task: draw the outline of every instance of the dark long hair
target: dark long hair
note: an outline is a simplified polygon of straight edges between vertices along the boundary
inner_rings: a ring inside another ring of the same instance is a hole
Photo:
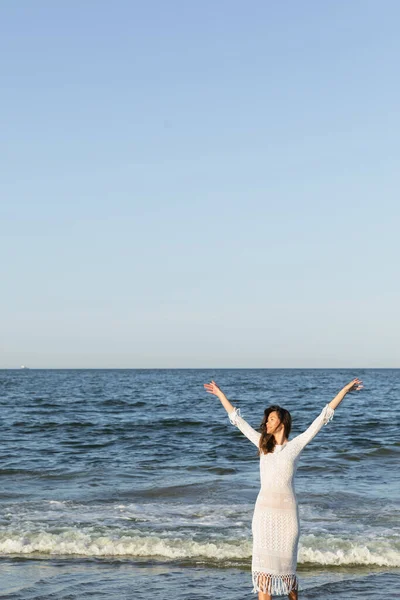
[[[261,433],[261,437],[259,442],[258,457],[261,453],[266,454],[273,451],[276,445],[276,441],[274,435],[270,433],[267,433],[266,424],[270,413],[275,411],[278,415],[279,420],[284,426],[284,436],[288,439],[291,430],[292,420],[290,412],[278,405],[272,405],[264,410],[264,416],[259,429]]]

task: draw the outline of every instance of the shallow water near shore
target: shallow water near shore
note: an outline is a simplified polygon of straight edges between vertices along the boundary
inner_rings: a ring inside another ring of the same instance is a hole
[[[257,598],[251,591],[251,518],[259,487],[259,467],[255,447],[232,425],[218,399],[204,392],[203,384],[213,378],[250,424],[257,429],[265,407],[276,402],[290,411],[294,422],[290,438],[303,431],[343,386],[356,376],[363,380],[364,390],[348,394],[335,412],[334,418],[314,438],[302,455],[296,479],[301,528],[298,561],[301,598],[400,598],[399,456],[400,452],[399,415],[400,369],[292,369],[178,370],[42,370],[0,371],[2,443],[0,469],[0,598],[24,600],[107,598],[145,599],[154,597],[195,598]]]

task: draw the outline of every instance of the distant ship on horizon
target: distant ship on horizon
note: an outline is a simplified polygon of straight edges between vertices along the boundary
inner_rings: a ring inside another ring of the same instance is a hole
[[[19,368],[24,369],[29,369],[29,367],[24,366],[26,365],[21,365],[21,367]]]

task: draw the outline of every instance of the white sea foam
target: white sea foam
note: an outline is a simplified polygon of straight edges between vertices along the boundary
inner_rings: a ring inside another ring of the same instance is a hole
[[[252,513],[254,508],[252,504],[221,504],[141,503],[83,504],[67,500],[62,502],[52,500],[45,502],[16,503],[7,507],[0,515],[7,524],[0,534],[0,555],[32,555],[38,553],[55,556],[62,555],[75,555],[101,557],[111,556],[150,558],[157,557],[169,560],[208,560],[222,563],[232,561],[247,562],[251,559],[252,547],[250,526]],[[342,522],[333,510],[325,511],[308,508],[303,517],[302,534],[300,538],[298,564],[310,563],[321,565],[353,565],[400,566],[400,536],[394,527],[373,526],[364,528],[356,521],[352,521],[344,532]]]
[[[245,504],[211,504],[154,503],[104,504],[82,504],[69,501],[59,502],[52,500],[47,502],[17,503],[12,506],[12,512],[2,513],[0,508],[0,517],[5,516],[16,524],[21,524],[28,522],[53,523],[57,521],[62,525],[86,522],[99,525],[113,522],[116,526],[121,520],[130,521],[136,521],[153,527],[162,526],[169,526],[175,529],[182,527],[211,527],[226,528],[239,527],[251,522],[251,516],[253,505]]]
[[[22,536],[17,533],[13,535],[2,533],[0,537],[0,555],[43,553],[53,555],[116,556],[147,557],[161,557],[171,559],[178,559],[196,557],[219,559],[227,559],[248,558],[251,547],[248,542],[239,544],[234,539],[230,542],[199,542],[174,538],[165,538],[154,536],[99,535],[94,533],[90,534],[75,529],[71,529],[60,534],[54,534],[47,532],[30,533]]]
[[[44,531],[4,532],[0,533],[0,555],[31,555],[39,553],[53,556],[62,555],[75,555],[95,557],[118,557],[162,558],[170,560],[191,559],[200,559],[224,562],[232,560],[237,561],[251,560],[252,547],[251,540],[235,539],[220,539],[210,538],[201,542],[185,537],[178,538],[167,535],[128,535],[124,532],[113,531],[105,534],[93,531],[74,528],[58,533],[52,533]],[[309,563],[324,565],[359,565],[400,567],[400,538],[367,538],[345,539],[326,534],[319,536],[311,534],[300,538],[298,564]]]
[[[365,538],[343,538],[329,534],[319,535],[312,534],[300,537],[299,550],[299,563],[309,563],[325,565],[367,565],[400,567],[400,538],[396,536],[386,537],[373,537],[365,536]]]

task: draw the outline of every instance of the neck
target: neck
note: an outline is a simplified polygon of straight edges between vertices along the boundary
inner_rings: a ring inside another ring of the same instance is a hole
[[[274,434],[274,437],[277,445],[281,445],[285,444],[288,440],[285,437],[283,433],[278,433],[280,434]]]

